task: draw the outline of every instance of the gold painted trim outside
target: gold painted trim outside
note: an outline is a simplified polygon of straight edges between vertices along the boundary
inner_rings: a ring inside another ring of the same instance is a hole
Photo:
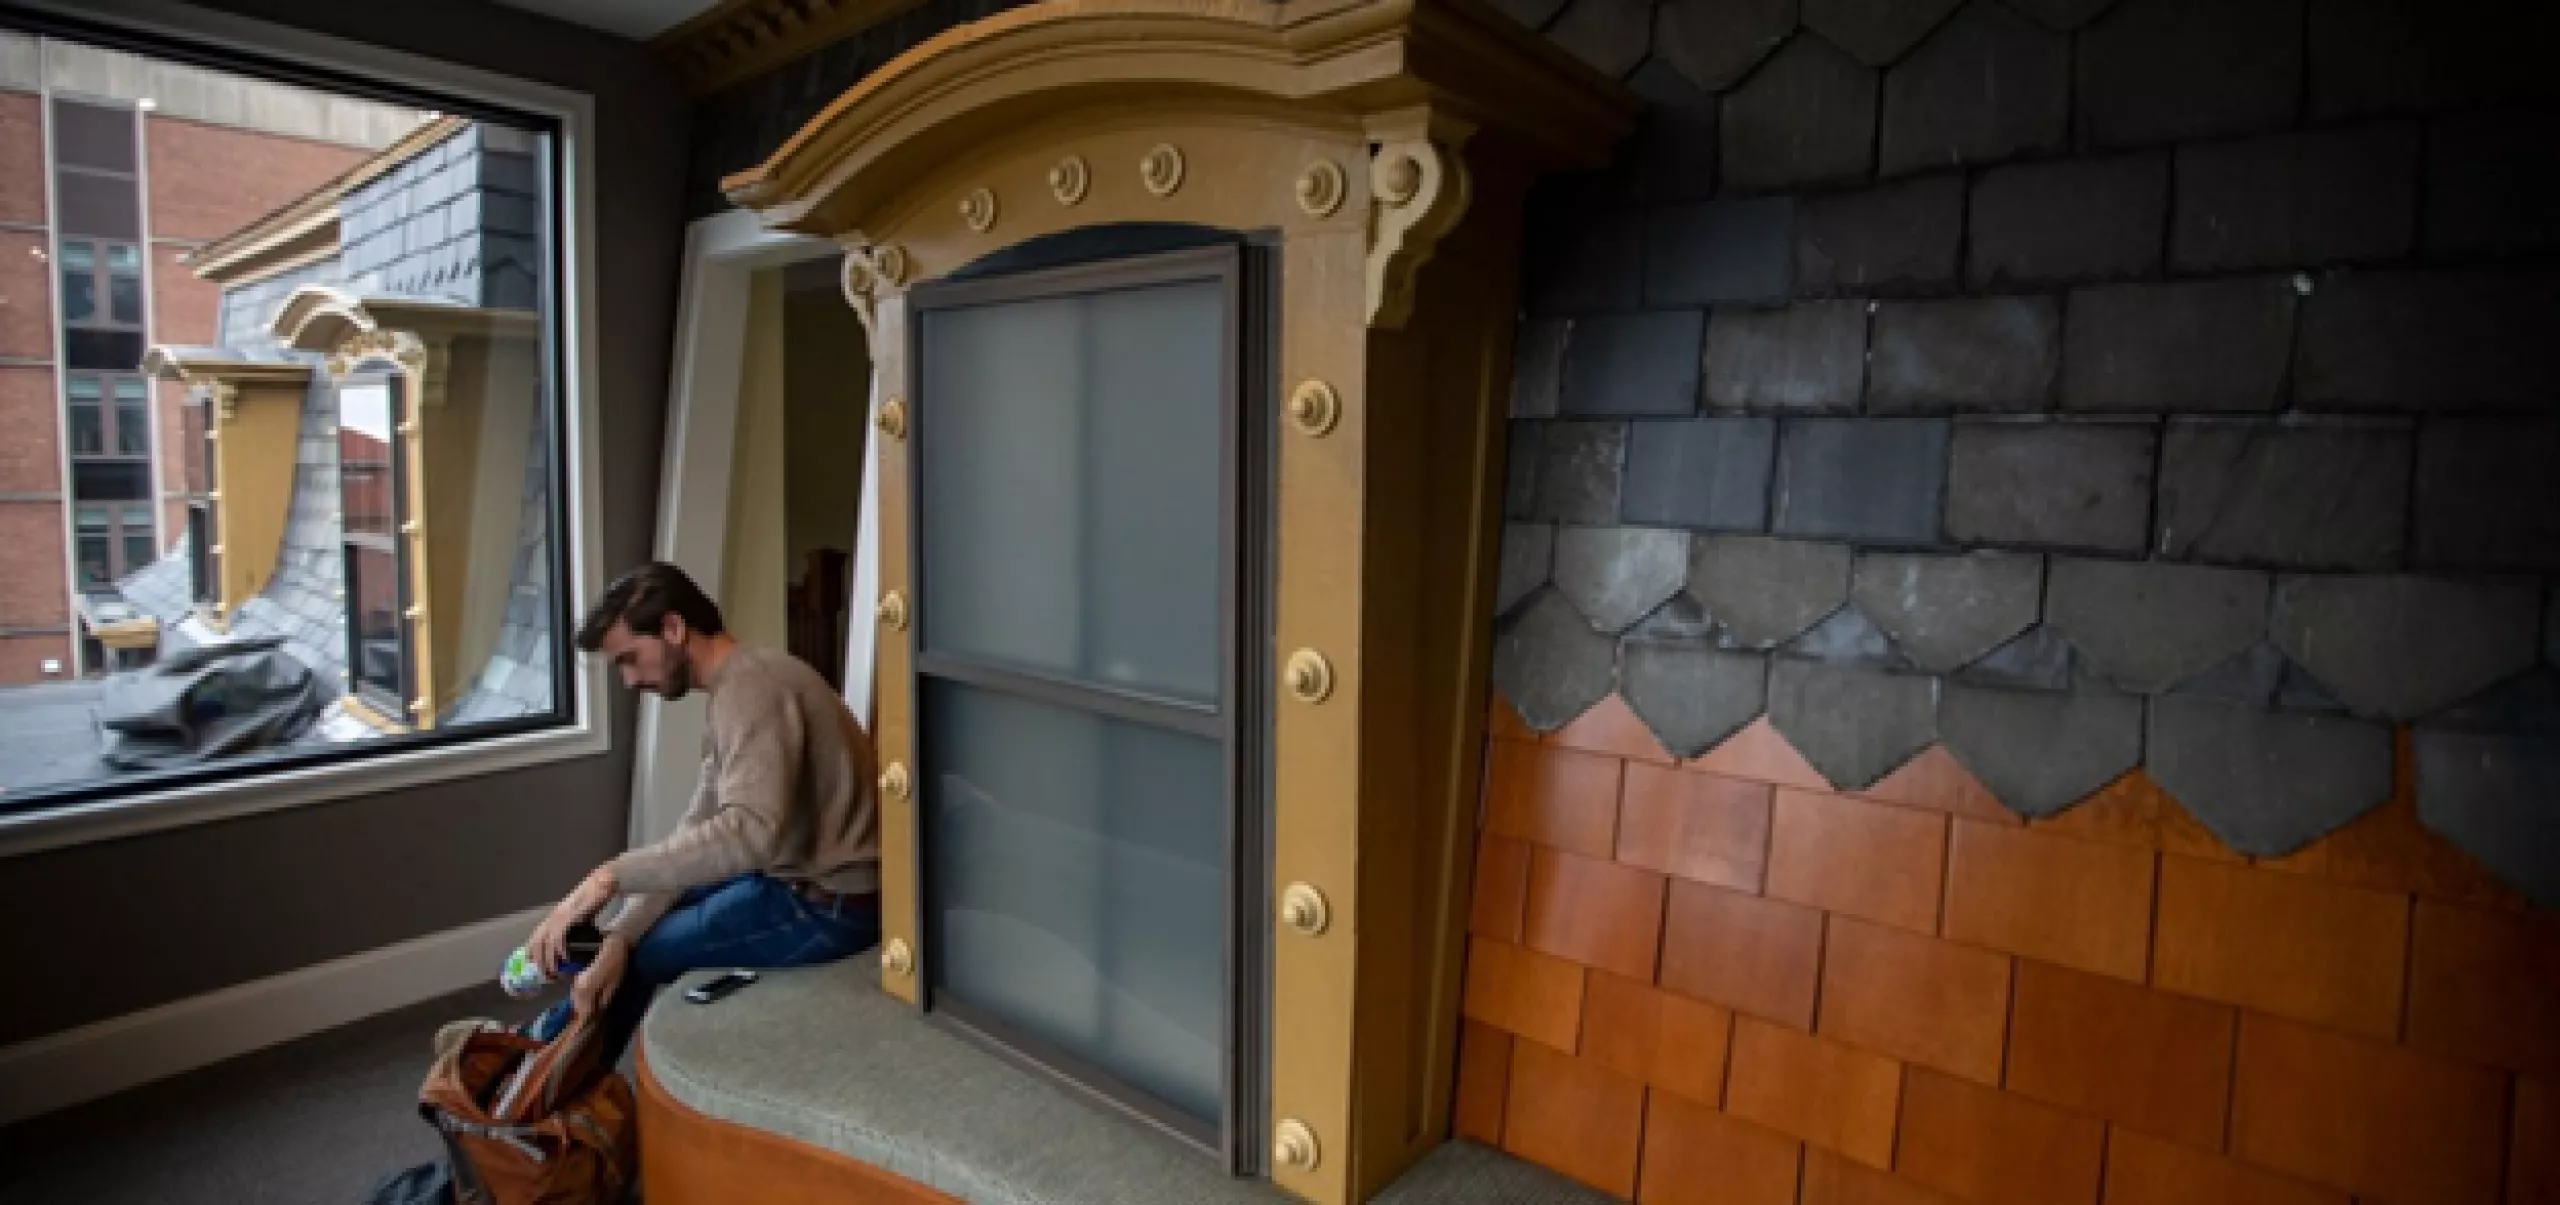
[[[1279,907],[1269,916],[1271,1081],[1261,1116],[1297,1120],[1325,1149],[1302,1166],[1275,1160],[1270,1177],[1284,1191],[1333,1205],[1365,1199],[1447,1135],[1475,778],[1467,739],[1480,727],[1508,378],[1520,199],[1535,169],[1600,162],[1639,109],[1626,91],[1473,0],[1044,0],[945,32],[890,63],[838,98],[764,162],[723,185],[766,223],[845,245],[844,294],[871,336],[877,397],[915,399],[906,291],[1008,247],[1086,226],[1144,220],[1270,233],[1278,275],[1277,378],[1326,383],[1337,405],[1323,438],[1283,438],[1275,454],[1271,648],[1324,651],[1331,668],[1320,706],[1295,703],[1287,673],[1274,680],[1271,877],[1323,887],[1326,937],[1298,938]],[[917,969],[883,979],[883,990],[916,1003],[930,950],[918,943],[916,805],[882,794],[883,942],[905,942]],[[916,606],[908,439],[879,439],[880,585]],[[913,625],[880,631],[877,745],[882,763],[917,764]],[[979,190],[1061,203],[1015,203],[991,229],[974,229],[963,200]],[[1180,147],[1182,172],[1156,171],[1137,170],[1159,147]],[[1324,195],[1318,161],[1343,169],[1339,202]]]

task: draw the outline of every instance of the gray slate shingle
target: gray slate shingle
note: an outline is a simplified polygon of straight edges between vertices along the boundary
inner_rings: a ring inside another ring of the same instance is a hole
[[[1491,666],[1492,683],[1531,729],[1545,733],[1562,727],[1608,695],[1615,685],[1615,641],[1594,631],[1562,596],[1552,590],[1540,593],[1497,635]]]
[[[2368,272],[2325,277],[2303,305],[2294,380],[2296,405],[2313,409],[2458,411],[2481,410],[2544,412],[2560,397],[2560,342],[2549,335],[2560,323],[2560,276],[2543,272]]]
[[[2054,297],[2028,296],[1878,303],[1874,320],[1873,359],[1867,391],[1868,406],[1873,412],[2032,411],[2048,408],[2062,354],[2061,315]]]
[[[1496,599],[1496,615],[1507,614],[1549,580],[1555,537],[1555,527],[1546,524],[1508,523],[1504,526]]]
[[[1868,788],[1924,749],[1937,737],[1936,713],[1939,684],[1936,679],[1781,657],[1774,659],[1770,675],[1768,713],[1771,724],[1829,782],[1847,791]]]
[[[1729,410],[1809,412],[1853,412],[1858,408],[1867,339],[1866,305],[1855,301],[1820,301],[1767,310],[1727,306],[1713,310],[1707,326],[1705,396],[1710,407]]]
[[[1803,199],[1796,225],[1796,286],[1804,296],[1907,296],[1952,290],[1959,276],[1958,253],[1965,215],[1966,184],[1961,173],[1941,173],[1849,191],[1827,192]]]
[[[2067,692],[2000,690],[1949,682],[1939,705],[1938,727],[1943,744],[2009,809],[2026,817],[2051,817],[2092,794],[2141,762],[2145,711],[2141,698],[2098,688]]]
[[[2161,262],[2167,201],[2168,160],[2165,154],[2150,153],[2006,165],[1983,173],[1972,188],[1967,280],[1977,288],[2015,288],[2152,275]]]
[[[1799,635],[1846,602],[1852,558],[1847,546],[1746,536],[1699,536],[1692,543],[1687,589],[1734,639],[1749,647],[1771,647]]]
[[[1761,655],[1720,651],[1701,647],[1630,643],[1625,649],[1623,692],[1629,705],[1668,752],[1680,757],[1694,757],[1721,743],[1761,714],[1766,702],[1767,657]]]
[[[2139,145],[2277,129],[2287,125],[2296,113],[2303,73],[2303,0],[2127,0],[2078,38],[2077,119],[2085,142],[2100,146]]]
[[[2152,506],[2157,443],[2156,428],[2147,423],[2015,422],[1957,422],[1951,451],[1946,518],[1947,533],[1958,543],[2045,547],[2137,554],[2144,549]]]
[[[2279,425],[2206,422],[2171,422],[2162,447],[2154,550],[2181,559],[2296,568],[2391,569],[2403,561],[2409,490],[2410,433],[2403,427],[2298,423]]]
[[[1974,553],[1953,555],[1872,554],[1859,557],[1853,572],[1850,600],[1888,634],[1917,668],[1930,673],[1948,673],[1984,656],[2036,623],[2042,598],[2043,566],[2041,557],[2001,553]]]
[[[1561,408],[1564,414],[1596,416],[1683,415],[1697,411],[1703,318],[1694,311],[1671,310],[1595,316],[1577,321],[1565,351]]]
[[[1962,0],[1803,0],[1802,23],[1844,49],[1864,65],[1880,68],[1890,65],[1907,53],[1958,7]]]
[[[2093,670],[2122,689],[2143,694],[2157,693],[2210,669],[2259,642],[2266,632],[2271,584],[2265,573],[2158,562],[2126,562],[2056,558],[2050,566],[2044,621],[2071,643]]]
[[[2295,715],[2213,700],[2166,696],[2151,700],[2145,768],[2155,780],[2230,848],[2252,856],[2271,857],[2291,853],[2381,805],[2392,794],[2393,736],[2388,727],[2353,718]]]
[[[2560,442],[2560,420],[2480,419],[2434,419],[2420,428],[2412,536],[2414,564],[2430,570],[2513,570],[2560,571]]]
[[[1964,6],[1886,76],[1880,140],[1881,171],[1889,175],[1935,167],[1988,163],[2061,148],[2067,135],[2071,81],[2070,42],[1997,3],[1977,3]],[[1894,8],[1928,10],[1931,5],[1895,3]]]
[[[1662,604],[1681,588],[1687,569],[1690,537],[1679,531],[1628,527],[1568,527],[1562,528],[1555,537],[1553,579],[1558,591],[1579,610],[1595,630],[1611,635],[1620,633]]]
[[[2176,204],[2169,262],[2182,273],[2281,268],[2395,259],[2408,251],[2415,225],[2418,131],[2414,124],[2305,130],[2251,140],[2186,144],[2176,150]]]
[[[2296,295],[2288,279],[2268,277],[2189,283],[2124,285],[2076,290],[2070,297],[2065,332],[2061,400],[2066,410],[2123,412],[2262,411],[2277,409],[2291,354]]]
[[[1633,523],[1724,531],[1755,532],[1766,530],[1776,434],[1774,420],[1762,417],[1716,417],[1675,421],[1630,424],[1623,506],[1624,519]]]
[[[1930,545],[1938,543],[1947,463],[1948,423],[1935,419],[1857,419],[1799,418],[1781,423],[1774,529],[1780,535],[1853,539],[1877,544]]]
[[[2537,584],[2528,580],[2458,580],[2404,576],[2362,575],[2288,578],[2278,586],[2271,629],[2276,645],[2358,714],[2399,721],[2416,719],[2458,703],[2535,663],[2543,602]]]
[[[1739,88],[1725,95],[1720,110],[1721,183],[1728,189],[1755,192],[1858,180],[1871,176],[1879,89],[1877,74],[1816,33],[1799,32]]]

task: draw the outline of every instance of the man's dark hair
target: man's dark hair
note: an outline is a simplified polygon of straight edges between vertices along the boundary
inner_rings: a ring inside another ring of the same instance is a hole
[[[635,634],[658,635],[665,615],[672,613],[683,619],[690,630],[711,636],[724,632],[724,622],[717,606],[682,569],[664,562],[651,562],[629,571],[614,581],[590,610],[576,634],[576,646],[584,652],[598,652],[608,629],[619,619]]]

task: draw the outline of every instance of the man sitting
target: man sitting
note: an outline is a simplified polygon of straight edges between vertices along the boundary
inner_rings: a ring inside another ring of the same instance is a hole
[[[533,959],[556,973],[567,959],[566,934],[618,896],[630,897],[591,964],[577,975],[571,995],[529,1025],[528,1035],[549,1041],[576,1015],[601,1014],[601,1054],[618,1062],[657,989],[698,968],[780,968],[833,961],[873,946],[879,936],[879,862],[873,752],[860,724],[816,671],[787,653],[745,646],[726,633],[718,607],[676,566],[651,562],[614,581],[575,635],[578,649],[608,657],[626,687],[675,701],[698,687],[711,697],[700,781],[680,824],[668,838],[601,864],[540,923],[527,946]]]

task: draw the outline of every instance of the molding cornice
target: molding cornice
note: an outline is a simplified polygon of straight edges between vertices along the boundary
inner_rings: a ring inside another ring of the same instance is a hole
[[[888,196],[955,152],[1025,123],[1076,108],[1140,100],[1174,114],[1208,107],[1245,108],[1301,123],[1359,127],[1381,115],[1425,107],[1440,121],[1520,146],[1535,168],[1596,166],[1637,117],[1641,102],[1617,84],[1475,0],[1047,0],[945,31],[872,73],[830,104],[763,163],[723,180],[725,194],[775,227],[834,237],[865,230]]]
[[[914,7],[921,0],[724,0],[720,4],[651,39],[649,46],[676,70],[694,96],[713,93],[888,20]]]

